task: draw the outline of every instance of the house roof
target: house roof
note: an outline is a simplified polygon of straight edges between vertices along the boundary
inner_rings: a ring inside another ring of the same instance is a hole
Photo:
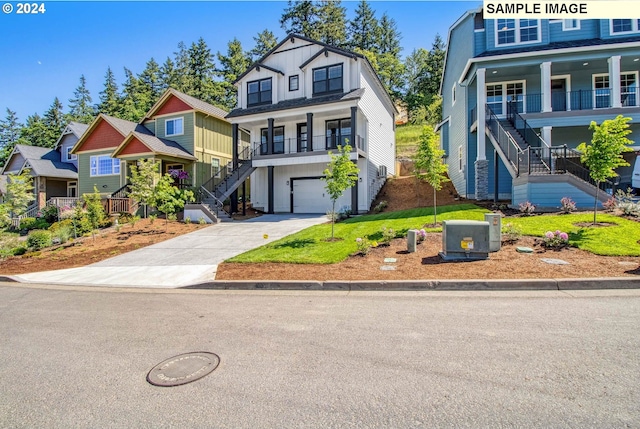
[[[129,121],[117,118],[100,113],[88,127],[75,144],[70,153],[77,153],[81,146],[102,121],[106,122],[124,137],[135,130],[139,127],[146,129],[145,127],[134,122]]]
[[[149,111],[141,121],[141,123],[145,120],[150,119],[162,106],[170,96],[175,96],[193,109],[223,120],[228,113],[224,110],[205,102],[194,97],[183,93],[172,88],[168,88],[165,92]]]
[[[515,54],[529,52],[546,51],[560,49],[576,48],[585,47],[616,44],[634,42],[640,42],[640,35],[635,36],[619,37],[611,39],[603,39],[597,38],[582,40],[553,42],[545,45],[533,46],[520,46],[507,49],[503,49],[490,51],[486,51],[476,56],[476,58],[481,58],[502,55]]]
[[[71,133],[75,135],[79,139],[89,127],[89,125],[71,121],[68,123],[58,139],[57,140],[54,146],[57,150],[64,136]]]
[[[197,160],[197,158],[191,154],[178,143],[174,141],[157,137],[145,128],[144,130],[138,130],[131,132],[112,154],[115,158],[127,145],[133,138],[137,139],[150,149],[151,152],[162,155],[167,155],[189,160]]]
[[[322,104],[345,101],[356,100],[360,99],[364,93],[365,89],[361,88],[345,93],[341,93],[318,97],[310,98],[300,98],[282,101],[278,103],[262,105],[246,109],[238,108],[231,111],[227,116],[227,118],[239,117],[261,113],[276,111]]]
[[[54,149],[19,144],[16,145],[12,154],[19,153],[25,160],[23,165],[21,171],[25,168],[30,168],[32,176],[51,177],[73,179],[77,179],[77,171],[75,165],[71,163],[62,162],[60,158],[60,152]],[[10,164],[8,159],[6,165]]]

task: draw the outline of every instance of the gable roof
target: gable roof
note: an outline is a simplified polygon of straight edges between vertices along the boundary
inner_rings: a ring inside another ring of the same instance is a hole
[[[124,138],[138,127],[144,128],[143,126],[133,122],[117,118],[100,113],[88,127],[72,148],[71,153],[75,154],[89,137],[101,122],[106,122]]]
[[[114,151],[112,155],[113,158],[117,157],[120,152],[135,138],[145,145],[152,152],[156,154],[167,155],[184,159],[193,160],[197,160],[197,158],[191,154],[178,143],[174,141],[158,137],[152,134],[148,129],[144,128],[144,130],[137,130],[130,133],[124,140]]]
[[[151,108],[142,119],[140,123],[144,122],[145,120],[150,119],[165,103],[171,96],[176,97],[195,110],[205,113],[209,115],[223,120],[228,113],[224,110],[205,102],[194,97],[183,93],[172,88],[168,88],[160,98]]]
[[[89,125],[72,121],[68,123],[58,139],[57,140],[54,146],[57,149],[65,135],[72,134],[76,136],[78,140],[89,127]]]
[[[60,152],[54,149],[27,145],[17,144],[14,149],[11,155],[5,164],[5,168],[9,164],[10,158],[19,153],[25,160],[20,170],[21,171],[26,168],[30,168],[32,177],[38,176],[62,178],[77,179],[77,171],[75,165],[71,163],[62,162],[60,156]],[[4,174],[4,166],[2,171]]]

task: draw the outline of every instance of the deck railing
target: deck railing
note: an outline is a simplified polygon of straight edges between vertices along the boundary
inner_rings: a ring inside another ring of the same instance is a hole
[[[350,145],[354,150],[357,149],[367,152],[366,141],[361,135],[356,135],[354,145],[350,135],[344,136],[330,135],[332,136],[321,135],[312,137],[311,142],[307,139],[297,138],[290,138],[278,140],[273,142],[273,149],[270,155],[267,142],[254,142],[254,156],[277,155],[286,154],[307,153],[312,154],[317,151],[337,150],[338,146],[343,146]]]

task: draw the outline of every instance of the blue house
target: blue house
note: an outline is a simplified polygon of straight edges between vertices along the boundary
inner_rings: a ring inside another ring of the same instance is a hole
[[[465,13],[449,30],[445,67],[440,91],[443,98],[443,120],[439,127],[451,179],[459,194],[471,199],[510,199],[513,205],[529,201],[542,208],[559,208],[561,197],[570,196],[580,208],[592,206],[596,188],[575,149],[578,144],[591,141],[590,122],[612,119],[621,114],[632,118],[630,139],[635,140],[640,134],[640,94],[638,85],[640,65],[640,19],[539,20],[525,19],[484,19],[481,8]],[[629,186],[636,153],[624,155],[632,166],[620,169],[618,182],[601,185],[610,193],[613,187]],[[605,192],[600,192],[601,202],[609,198]]]

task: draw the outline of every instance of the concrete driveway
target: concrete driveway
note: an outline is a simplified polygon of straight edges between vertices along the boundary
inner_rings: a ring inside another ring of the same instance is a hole
[[[218,264],[229,258],[314,225],[326,222],[327,218],[323,215],[307,215],[267,215],[244,221],[221,223],[150,246],[83,267],[10,276],[21,282],[78,285],[117,286],[175,288],[195,284],[214,279]],[[269,235],[266,240],[264,234]]]

